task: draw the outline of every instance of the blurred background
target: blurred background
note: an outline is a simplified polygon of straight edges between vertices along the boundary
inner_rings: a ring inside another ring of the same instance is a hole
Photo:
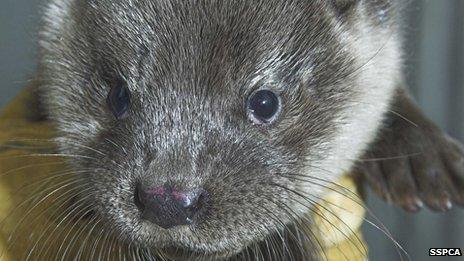
[[[405,40],[405,76],[411,91],[420,105],[427,115],[454,137],[464,142],[464,0],[407,0],[403,12],[404,21],[403,25]],[[435,213],[425,209],[418,214],[410,214],[386,204],[371,194],[368,198],[368,205],[375,214],[390,231],[393,236],[408,252],[413,260],[437,260],[437,257],[428,257],[429,248],[450,247],[460,247],[464,250],[464,209],[455,208],[447,213]],[[370,246],[371,260],[399,260],[393,243],[370,225],[364,224],[364,233],[366,240]],[[464,259],[448,257],[452,260],[464,260]],[[438,258],[439,261],[447,258]]]
[[[464,0],[409,0],[404,10],[404,27],[406,55],[405,76],[412,92],[427,115],[452,135],[464,142]],[[45,0],[2,0],[2,8],[0,8],[0,107],[5,105],[27,82],[34,75],[36,60],[37,36],[40,8]],[[460,247],[464,249],[464,210],[456,208],[445,214],[432,212],[425,210],[418,214],[410,214],[381,202],[371,195],[368,200],[369,207],[410,255],[413,260],[438,260],[428,257],[428,249],[434,247]],[[369,225],[365,224],[363,228],[366,240],[370,246],[370,260],[382,261],[399,260],[394,244],[378,230]]]

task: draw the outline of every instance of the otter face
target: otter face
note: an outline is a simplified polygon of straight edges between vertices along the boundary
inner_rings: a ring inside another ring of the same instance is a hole
[[[398,73],[399,54],[390,1],[188,1],[76,1],[56,1],[50,5],[42,41],[42,87],[50,116],[62,134],[58,140],[63,153],[85,155],[81,160],[71,162],[75,169],[91,170],[79,177],[92,189],[87,198],[96,213],[107,221],[124,240],[139,246],[168,252],[172,250],[203,256],[227,257],[240,252],[299,219],[313,207],[324,187],[314,179],[330,182],[348,170],[373,136],[388,105]]]

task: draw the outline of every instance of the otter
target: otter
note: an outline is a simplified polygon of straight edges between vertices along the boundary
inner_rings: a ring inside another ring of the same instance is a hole
[[[263,0],[249,1],[207,0],[132,0],[52,0],[46,8],[40,40],[41,49],[38,76],[38,98],[48,120],[54,124],[60,136],[56,139],[61,155],[82,155],[68,162],[78,173],[79,184],[89,192],[76,199],[84,203],[118,235],[119,240],[143,250],[140,259],[219,260],[319,260],[320,254],[310,235],[301,233],[300,224],[312,222],[302,217],[314,208],[326,188],[320,181],[331,183],[347,172],[355,173],[383,198],[410,211],[418,211],[424,204],[435,210],[448,210],[454,203],[463,204],[464,153],[461,145],[445,134],[421,113],[402,85],[402,55],[397,2],[392,0],[293,0],[289,1]],[[249,255],[249,248],[264,249],[259,255]],[[277,250],[280,244],[286,245],[283,251],[270,252],[269,243]],[[295,233],[281,236],[284,228]]]

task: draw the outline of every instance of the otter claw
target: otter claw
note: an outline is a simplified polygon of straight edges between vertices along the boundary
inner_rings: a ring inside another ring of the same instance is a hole
[[[371,144],[370,148],[356,166],[356,169],[367,182],[375,193],[385,200],[401,207],[410,212],[417,212],[425,206],[435,211],[448,211],[456,204],[464,206],[464,149],[461,144],[443,132],[422,114],[403,90],[399,90],[392,108],[396,112],[385,119],[384,125],[375,141]]]

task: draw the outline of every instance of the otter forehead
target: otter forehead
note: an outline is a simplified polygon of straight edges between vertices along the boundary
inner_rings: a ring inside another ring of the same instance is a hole
[[[233,82],[242,87],[257,77],[269,76],[278,81],[291,81],[309,75],[314,67],[322,68],[310,80],[315,81],[328,81],[328,78],[342,77],[342,72],[348,70],[354,55],[347,51],[338,38],[344,32],[351,32],[348,23],[343,26],[327,1],[133,1],[70,1],[71,8],[67,16],[67,29],[62,29],[57,46],[59,51],[82,66],[77,67],[88,71],[105,66],[103,70],[118,68],[139,85],[145,83],[153,85],[184,88],[192,82],[214,82],[218,87]],[[212,84],[197,84],[196,88],[203,88]]]
[[[327,30],[330,26],[330,14],[322,12],[325,5],[316,1],[293,2],[277,1],[150,1],[119,2],[99,1],[94,3],[89,2],[82,12],[86,12],[78,22],[92,35],[94,43],[117,56],[129,53],[131,59],[134,49],[155,53],[164,61],[171,62],[176,65],[169,69],[176,70],[184,64],[186,60],[198,63],[200,60],[209,59],[213,50],[215,56],[227,62],[229,57],[240,60],[234,63],[239,66],[245,62],[250,62],[273,51],[282,52],[281,48],[286,46],[285,50],[303,48],[310,49],[318,39],[333,36]],[[192,61],[196,57],[199,61]]]

